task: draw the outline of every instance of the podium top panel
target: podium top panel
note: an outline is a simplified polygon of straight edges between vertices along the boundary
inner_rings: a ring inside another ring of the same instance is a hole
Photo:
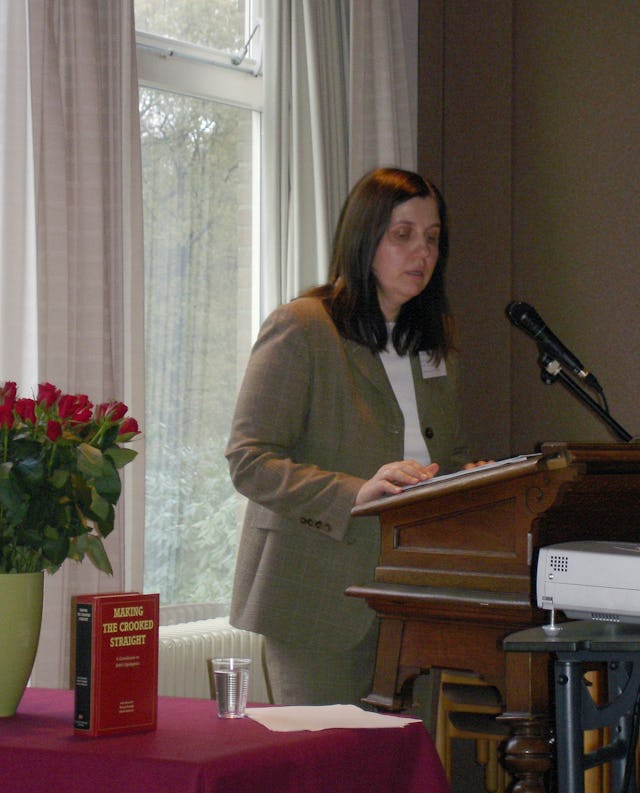
[[[544,470],[567,468],[570,464],[572,459],[566,448],[553,448],[547,453],[523,455],[489,463],[469,469],[464,469],[453,473],[435,477],[422,483],[404,488],[402,493],[385,497],[354,507],[351,513],[354,517],[377,514],[392,507],[406,506],[417,501],[457,492],[499,482]]]
[[[435,497],[473,489],[542,471],[551,471],[571,467],[583,474],[622,473],[640,474],[640,441],[625,443],[573,442],[547,442],[541,445],[541,453],[522,455],[437,477],[423,483],[406,488],[398,495],[388,496],[354,507],[351,513],[354,517],[379,514],[389,509],[408,505]]]

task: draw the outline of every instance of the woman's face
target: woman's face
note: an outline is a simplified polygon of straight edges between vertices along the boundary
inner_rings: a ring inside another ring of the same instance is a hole
[[[412,198],[394,208],[387,228],[376,250],[372,267],[376,281],[379,303],[386,321],[395,321],[402,305],[422,292],[428,284],[437,263],[439,252],[440,220],[437,202],[432,196]]]

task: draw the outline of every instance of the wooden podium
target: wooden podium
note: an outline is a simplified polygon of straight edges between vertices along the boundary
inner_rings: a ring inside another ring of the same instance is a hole
[[[347,595],[364,598],[381,620],[373,688],[367,700],[381,709],[400,710],[409,705],[414,677],[432,667],[473,670],[501,691],[505,708],[502,718],[511,726],[504,764],[515,780],[517,793],[538,793],[545,790],[543,778],[551,763],[547,724],[549,717],[549,659],[542,653],[503,653],[502,641],[508,634],[545,622],[545,612],[537,608],[534,587],[538,548],[554,543],[582,539],[637,541],[640,535],[640,444],[546,444],[539,455],[529,455],[505,464],[430,483],[354,508],[353,516],[377,514],[381,525],[381,554],[373,585],[349,587]]]

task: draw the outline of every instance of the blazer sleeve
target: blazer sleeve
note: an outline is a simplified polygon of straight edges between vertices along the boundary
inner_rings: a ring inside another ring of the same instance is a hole
[[[339,471],[324,470],[314,463],[308,440],[317,432],[331,433],[332,427],[308,427],[309,406],[315,378],[313,348],[308,335],[314,330],[300,320],[300,313],[288,305],[275,310],[264,323],[252,352],[240,391],[226,452],[232,480],[238,491],[279,518],[289,519],[298,526],[302,523],[338,539],[344,538],[357,493],[365,480]]]

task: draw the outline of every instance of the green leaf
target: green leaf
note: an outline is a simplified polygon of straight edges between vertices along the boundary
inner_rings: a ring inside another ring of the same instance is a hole
[[[98,521],[106,521],[108,518],[110,506],[109,502],[106,500],[98,493],[96,488],[91,488],[92,497],[90,506],[91,512]]]
[[[24,519],[27,512],[29,500],[27,495],[22,492],[12,477],[4,476],[4,471],[0,476],[0,507],[2,508],[4,521],[10,525],[19,525]]]
[[[105,451],[105,455],[110,458],[117,469],[120,469],[130,462],[137,456],[138,452],[132,449],[113,446]]]
[[[116,504],[121,494],[121,482],[117,471],[112,465],[105,475],[95,481],[95,488],[102,497],[111,504]]]
[[[94,565],[100,570],[112,576],[113,571],[101,538],[93,534],[86,534],[81,536],[74,542],[79,558],[83,558],[86,553]]]
[[[78,469],[84,476],[92,478],[97,478],[103,475],[104,463],[103,453],[97,448],[85,443],[81,443],[77,448],[77,459]]]
[[[33,457],[29,457],[16,463],[14,468],[15,474],[25,481],[28,485],[32,487],[39,484],[45,480],[45,469],[40,459]]]
[[[106,518],[100,520],[96,520],[98,530],[100,534],[103,538],[106,537],[113,531],[115,523],[115,511],[111,505],[109,505],[109,510]]]
[[[66,484],[69,479],[70,474],[68,470],[61,468],[57,468],[51,473],[50,480],[51,484],[54,488],[59,490],[63,488]]]
[[[53,536],[47,536],[42,542],[42,552],[45,558],[51,563],[58,566],[62,564],[68,555],[70,543],[68,538],[58,533],[55,530],[51,532],[46,531]]]

